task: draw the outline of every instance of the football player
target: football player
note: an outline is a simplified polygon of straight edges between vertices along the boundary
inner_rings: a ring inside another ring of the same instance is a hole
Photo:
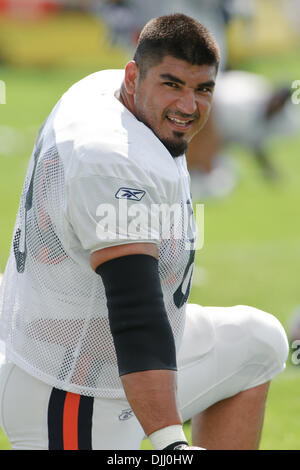
[[[284,369],[288,348],[285,332],[275,316],[250,307],[217,308],[188,304],[196,245],[196,229],[191,200],[185,154],[189,142],[204,125],[210,112],[219,61],[219,49],[208,30],[195,20],[180,13],[152,19],[143,29],[134,57],[123,70],[109,70],[95,73],[72,86],[61,98],[39,132],[28,168],[13,236],[11,252],[5,272],[0,294],[1,338],[6,348],[6,363],[1,367],[0,394],[1,424],[14,449],[139,449],[145,434],[156,450],[190,449],[182,424],[192,417],[193,443],[198,449],[253,449],[258,447],[269,381]]]

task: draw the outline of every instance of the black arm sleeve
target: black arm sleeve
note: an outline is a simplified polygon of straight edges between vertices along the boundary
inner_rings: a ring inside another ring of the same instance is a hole
[[[102,279],[106,293],[110,327],[114,342],[117,357],[120,376],[133,372],[163,369],[176,370],[176,354],[174,338],[165,308],[158,270],[158,262],[154,257],[147,255],[129,255],[111,260],[100,265],[96,270]]]

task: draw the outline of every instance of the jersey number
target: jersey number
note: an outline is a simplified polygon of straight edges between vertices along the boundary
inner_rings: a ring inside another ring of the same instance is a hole
[[[42,132],[44,126],[42,126],[38,136],[36,145],[36,149],[34,153],[34,166],[28,190],[26,194],[25,200],[24,215],[24,227],[23,232],[19,227],[16,231],[13,242],[14,253],[16,261],[16,265],[18,273],[23,273],[25,269],[26,258],[27,254],[26,243],[26,233],[27,217],[28,211],[32,208],[33,190],[34,177],[36,172],[37,164],[43,144],[43,140],[41,136]]]
[[[188,262],[184,272],[183,279],[181,283],[175,292],[173,296],[173,299],[175,304],[177,308],[181,308],[187,301],[190,293],[192,276],[194,260],[195,256],[195,250],[191,250]]]
[[[181,308],[188,300],[191,288],[192,275],[195,256],[195,250],[191,248],[189,258],[183,275],[183,279],[181,283],[173,295],[173,299],[175,304],[177,308]],[[186,201],[187,206],[189,221],[193,220],[192,216],[193,214],[192,204],[190,200]],[[195,243],[194,233],[190,225],[188,226],[189,232],[188,237],[191,244]]]

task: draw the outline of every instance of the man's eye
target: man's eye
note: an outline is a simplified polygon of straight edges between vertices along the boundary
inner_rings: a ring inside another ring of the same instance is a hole
[[[178,88],[178,84],[177,84],[173,82],[165,82],[164,84],[169,87],[174,88]]]
[[[210,94],[212,93],[212,89],[207,87],[202,87],[204,88],[200,88],[199,87],[198,92],[208,93]]]

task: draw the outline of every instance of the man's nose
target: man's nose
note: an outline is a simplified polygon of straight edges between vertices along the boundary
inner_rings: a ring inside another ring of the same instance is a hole
[[[185,114],[190,115],[194,114],[197,109],[197,103],[194,91],[192,90],[187,90],[183,92],[182,96],[178,99],[177,104],[178,111],[179,111]]]

